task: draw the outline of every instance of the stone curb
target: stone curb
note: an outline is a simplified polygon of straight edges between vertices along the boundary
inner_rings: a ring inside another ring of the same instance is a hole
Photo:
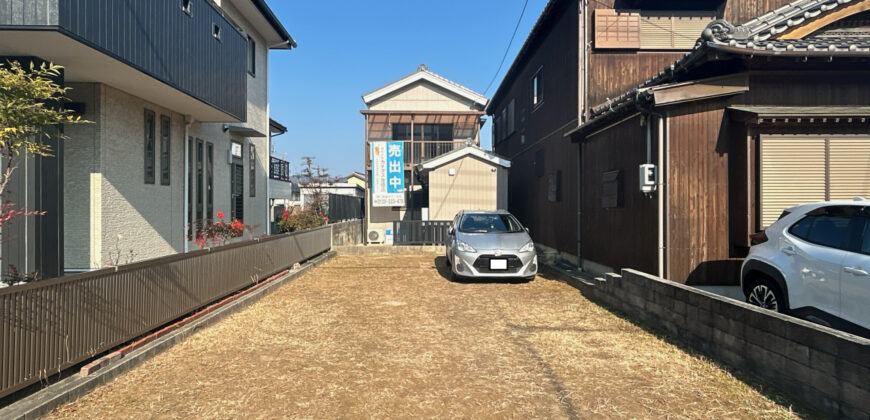
[[[283,276],[218,308],[203,316],[154,340],[119,359],[118,363],[111,364],[86,377],[75,374],[41,390],[0,410],[0,419],[19,420],[37,419],[49,413],[55,408],[84,396],[99,386],[106,384],[151,358],[191,336],[203,328],[210,326],[255,303],[279,287],[336,256],[336,251],[329,251],[315,258],[296,270],[291,270]]]

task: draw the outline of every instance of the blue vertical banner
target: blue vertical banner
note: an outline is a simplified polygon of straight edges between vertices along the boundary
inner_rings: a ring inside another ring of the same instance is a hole
[[[372,205],[376,207],[405,207],[405,201],[404,146],[403,142],[371,142],[372,177],[371,187]]]
[[[399,193],[404,194],[404,161],[403,156],[404,148],[402,142],[387,142],[387,191],[390,195]]]

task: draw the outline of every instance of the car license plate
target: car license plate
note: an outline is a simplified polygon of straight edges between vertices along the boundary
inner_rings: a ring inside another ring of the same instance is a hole
[[[490,270],[507,270],[508,266],[507,265],[507,260],[505,259],[491,259],[490,262]]]

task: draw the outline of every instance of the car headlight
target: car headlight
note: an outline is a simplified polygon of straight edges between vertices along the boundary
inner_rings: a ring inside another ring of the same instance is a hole
[[[530,241],[522,247],[519,251],[520,253],[531,252],[535,250],[534,243],[533,241]]]
[[[477,251],[473,248],[473,247],[466,243],[458,240],[457,245],[457,250],[461,251],[462,252],[471,252],[473,253]]]

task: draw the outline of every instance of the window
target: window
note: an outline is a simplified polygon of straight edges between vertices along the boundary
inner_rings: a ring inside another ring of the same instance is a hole
[[[509,214],[466,214],[460,222],[459,231],[466,233],[513,233],[522,232],[523,228],[515,218]]]
[[[219,41],[221,40],[221,29],[219,25],[215,23],[213,23],[213,37]]]
[[[510,135],[508,128],[508,108],[503,108],[501,113],[500,122],[501,125],[500,132],[501,137],[500,140],[504,140],[506,138]]]
[[[171,122],[169,117],[161,115],[161,138],[160,142],[161,180],[161,185],[170,185],[170,174],[171,176],[170,168],[171,164],[170,153],[170,136]]]
[[[507,136],[512,135],[515,131],[515,99],[511,99],[511,100],[507,108]]]
[[[199,223],[204,220],[204,168],[204,143],[202,139],[196,139],[196,178],[195,182],[196,188],[196,219]]]
[[[238,220],[243,221],[244,217],[244,198],[243,194],[244,184],[244,172],[243,165],[235,163],[231,165],[231,216],[233,220]]]
[[[856,227],[860,229],[857,225],[852,225],[853,220],[864,222],[855,217],[861,209],[853,207],[831,206],[812,211],[806,217],[795,224],[788,230],[792,235],[812,243],[832,248],[847,249],[854,249],[855,245],[849,245],[850,239]]]
[[[493,117],[493,132],[492,134],[493,138],[493,142],[496,143],[500,141],[499,131],[500,119],[497,112]]]
[[[681,11],[665,10],[619,11],[611,9],[596,9],[595,14],[595,47],[601,49],[639,49],[662,50],[691,50],[700,36],[709,23],[716,19],[716,13],[712,11]]]
[[[214,144],[207,141],[206,146],[206,216],[210,222],[213,221],[214,215]]]
[[[188,171],[187,176],[188,186],[188,195],[187,199],[188,203],[188,235],[192,235],[195,224],[194,211],[195,206],[194,183],[195,166],[194,145],[195,145],[193,137],[189,137],[187,142],[188,162]]]
[[[181,0],[181,8],[183,11],[189,15],[191,15],[191,0]]]
[[[870,254],[870,221],[865,222],[865,229],[863,233],[863,239],[861,247],[861,252],[865,254]]]
[[[621,208],[623,205],[622,193],[623,189],[622,180],[622,171],[617,170],[603,173],[602,176],[602,182],[601,203],[603,208]]]
[[[155,184],[155,112],[146,109],[144,113],[144,182],[147,184]]]
[[[256,76],[256,43],[252,37],[248,35],[247,42],[247,69],[248,73],[252,76]]]
[[[413,130],[413,140],[426,141],[452,141],[454,138],[454,124],[415,124]],[[407,123],[394,123],[392,126],[392,140],[398,141],[401,140],[411,140],[411,124]]]
[[[252,142],[249,146],[249,172],[250,194],[251,198],[256,196],[256,165],[257,167],[256,158],[256,151],[255,146]]]
[[[543,70],[541,67],[536,73],[533,78],[533,83],[532,102],[533,106],[539,106],[543,101],[543,73],[542,75]]]

